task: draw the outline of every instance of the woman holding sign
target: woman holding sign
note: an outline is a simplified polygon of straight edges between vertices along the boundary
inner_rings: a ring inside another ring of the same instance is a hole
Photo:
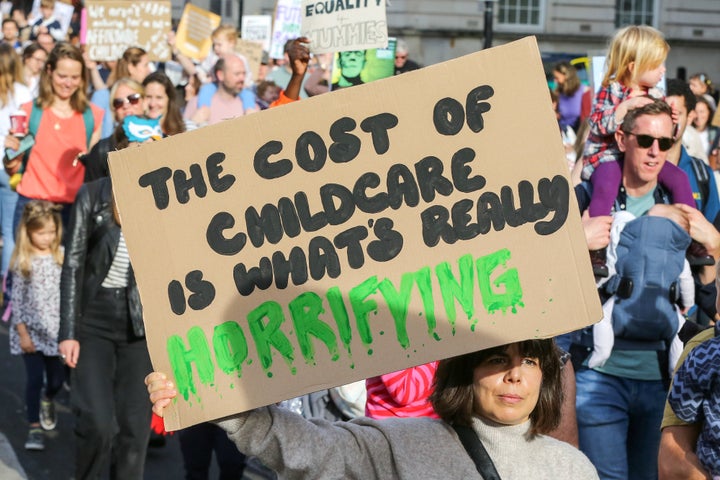
[[[266,465],[276,470],[282,478],[334,479],[341,478],[386,479],[446,478],[453,479],[487,478],[581,479],[598,479],[597,473],[587,458],[574,447],[546,436],[559,422],[562,399],[561,374],[559,354],[552,340],[529,340],[488,349],[440,361],[435,378],[435,389],[430,401],[442,421],[425,418],[388,420],[355,419],[349,422],[330,423],[322,420],[309,421],[297,415],[274,406],[260,408],[218,421],[243,453],[257,456]],[[154,411],[160,416],[178,392],[163,373],[153,372],[146,379]]]

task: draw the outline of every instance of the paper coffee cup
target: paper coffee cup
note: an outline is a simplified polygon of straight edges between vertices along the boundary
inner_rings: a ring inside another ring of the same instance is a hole
[[[14,136],[20,137],[24,137],[28,132],[28,116],[23,110],[19,110],[10,115],[11,131]]]

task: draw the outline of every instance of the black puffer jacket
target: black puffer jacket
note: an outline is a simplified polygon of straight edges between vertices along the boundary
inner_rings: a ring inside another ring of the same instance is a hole
[[[61,293],[59,341],[77,338],[77,330],[82,321],[86,306],[95,295],[108,273],[119,242],[121,230],[113,218],[112,203],[112,186],[109,178],[103,178],[96,181],[84,184],[79,191],[71,214],[64,262],[61,277]],[[127,290],[128,308],[134,334],[139,337],[144,337],[145,332],[142,316],[142,308],[133,272],[131,267],[129,273]]]

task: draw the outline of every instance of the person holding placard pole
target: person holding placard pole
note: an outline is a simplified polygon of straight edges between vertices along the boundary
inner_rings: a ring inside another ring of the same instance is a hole
[[[481,478],[596,479],[598,474],[587,458],[574,447],[546,436],[560,421],[562,391],[559,353],[552,339],[523,341],[479,351],[440,361],[435,378],[435,389],[430,401],[442,420],[424,418],[376,420],[361,418],[346,422],[331,423],[320,419],[307,420],[287,410],[272,406],[263,407],[217,421],[242,452],[258,456],[264,464],[277,471],[282,478],[312,478],[316,479],[347,478],[379,479],[454,478]],[[161,372],[152,372],[146,379],[154,412],[160,417],[177,393],[174,384]],[[486,452],[482,460],[466,452],[473,449]],[[487,477],[493,471],[497,477]]]

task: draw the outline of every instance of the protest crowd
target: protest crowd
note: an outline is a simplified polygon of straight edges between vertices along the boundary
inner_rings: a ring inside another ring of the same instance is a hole
[[[433,362],[306,395],[177,431],[187,479],[205,479],[214,453],[223,479],[241,478],[249,460],[262,463],[269,478],[369,478],[720,479],[720,358],[716,263],[720,257],[719,122],[714,122],[719,94],[706,74],[697,72],[687,80],[664,77],[668,45],[660,31],[642,25],[619,29],[609,41],[606,74],[596,92],[580,82],[574,66],[564,62],[553,66],[554,87],[550,90],[575,194],[604,316],[600,323],[550,339],[532,339]],[[165,434],[162,417],[178,391],[168,372],[152,372],[139,293],[113,194],[107,155],[240,117],[364,83],[361,72],[370,59],[365,49],[313,56],[308,38],[288,38],[281,58],[271,59],[265,51],[256,69],[237,49],[240,34],[233,26],[221,24],[210,33],[211,48],[202,59],[186,55],[174,30],[163,38],[171,55],[161,62],[134,44],[113,60],[93,58],[80,40],[80,4],[67,30],[52,16],[56,0],[41,0],[37,17],[28,19],[22,7],[11,10],[3,21],[0,48],[0,135],[5,151],[0,179],[0,233],[2,237],[3,319],[8,327],[10,354],[21,356],[27,380],[26,399],[27,450],[40,452],[53,446],[44,433],[57,428],[56,395],[69,388],[74,419],[75,479],[100,479],[108,469],[113,480],[142,479],[147,446]],[[390,76],[420,69],[405,41],[397,40]],[[330,76],[334,61],[343,70],[339,76]]]

